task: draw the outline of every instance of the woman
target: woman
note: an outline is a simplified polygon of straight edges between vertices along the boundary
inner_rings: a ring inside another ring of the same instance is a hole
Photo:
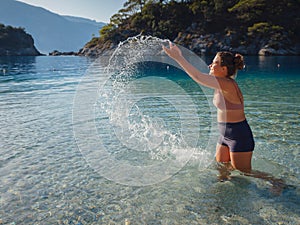
[[[236,76],[238,69],[243,69],[244,65],[243,57],[239,54],[234,55],[229,52],[221,52],[217,53],[213,61],[209,66],[210,70],[210,76],[201,72],[191,65],[183,56],[180,49],[175,45],[170,42],[169,48],[163,46],[163,50],[181,66],[193,80],[202,85],[206,86],[215,90],[213,103],[217,108],[217,116],[219,128],[221,134],[216,147],[216,161],[227,165],[231,165],[235,169],[248,173],[251,171],[251,163],[252,153],[254,149],[254,142],[252,133],[245,116],[244,109],[244,103],[242,94],[234,78]]]
[[[278,179],[267,173],[259,171],[252,170],[251,165],[252,154],[254,149],[254,142],[252,133],[245,116],[243,97],[241,92],[237,84],[234,79],[238,70],[244,67],[243,57],[239,54],[234,55],[229,52],[221,52],[217,53],[213,61],[209,66],[210,70],[210,76],[201,72],[194,67],[183,57],[180,49],[175,45],[170,42],[169,44],[169,48],[162,46],[165,53],[175,60],[187,73],[190,77],[198,83],[211,88],[215,90],[213,103],[217,108],[217,116],[219,128],[221,134],[216,147],[216,160],[226,166],[219,167],[221,181],[228,179],[230,174],[228,170],[235,169],[242,171],[245,175],[266,180],[272,183],[271,192],[277,195],[287,186],[282,179]]]

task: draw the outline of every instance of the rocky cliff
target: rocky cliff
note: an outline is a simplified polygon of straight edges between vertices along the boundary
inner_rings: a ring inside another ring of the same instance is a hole
[[[0,56],[37,56],[42,54],[36,49],[34,45],[34,41],[31,35],[27,34],[22,28],[15,28],[10,26],[6,26],[2,24],[0,24]]]
[[[111,17],[110,23],[105,26],[100,30],[101,38],[94,38],[88,43],[84,47],[79,53],[83,55],[96,56],[104,52],[117,46],[119,42],[127,39],[128,37],[140,34],[149,35],[164,39],[168,39],[197,53],[209,55],[214,54],[218,51],[230,51],[237,52],[247,55],[300,55],[300,44],[299,40],[300,22],[299,12],[300,8],[300,2],[293,0],[283,0],[279,1],[275,0],[238,0],[216,1],[195,0],[183,1],[166,1],[162,0],[158,1],[147,0],[143,1],[132,0],[128,0],[122,9],[116,14]]]

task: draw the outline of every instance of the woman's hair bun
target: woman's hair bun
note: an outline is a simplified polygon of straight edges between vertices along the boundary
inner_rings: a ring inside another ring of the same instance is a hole
[[[244,68],[244,60],[242,55],[240,54],[235,54],[234,59],[234,64],[236,68],[236,69],[241,70]]]

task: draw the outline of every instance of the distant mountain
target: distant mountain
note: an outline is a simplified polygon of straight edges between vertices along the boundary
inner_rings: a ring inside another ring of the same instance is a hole
[[[101,28],[102,27],[106,25],[106,23],[101,22],[97,22],[97,21],[85,18],[79,17],[70,16],[66,15],[63,15],[64,18],[72,22],[76,22],[86,24],[90,24]]]
[[[14,27],[21,27],[26,29],[24,30],[33,37],[36,48],[43,53],[48,53],[57,50],[62,52],[77,51],[83,47],[93,36],[99,36],[99,30],[106,24],[83,18],[68,16],[62,16],[51,12],[43,8],[30,5],[14,0],[0,0],[0,23],[13,26]]]

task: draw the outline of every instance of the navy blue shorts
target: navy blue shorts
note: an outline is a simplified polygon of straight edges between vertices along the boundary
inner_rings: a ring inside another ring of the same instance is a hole
[[[252,132],[247,120],[245,120],[241,122],[233,123],[219,122],[218,125],[220,133],[221,134],[218,140],[219,145],[228,146],[230,151],[233,152],[246,152],[253,151],[255,146]]]

